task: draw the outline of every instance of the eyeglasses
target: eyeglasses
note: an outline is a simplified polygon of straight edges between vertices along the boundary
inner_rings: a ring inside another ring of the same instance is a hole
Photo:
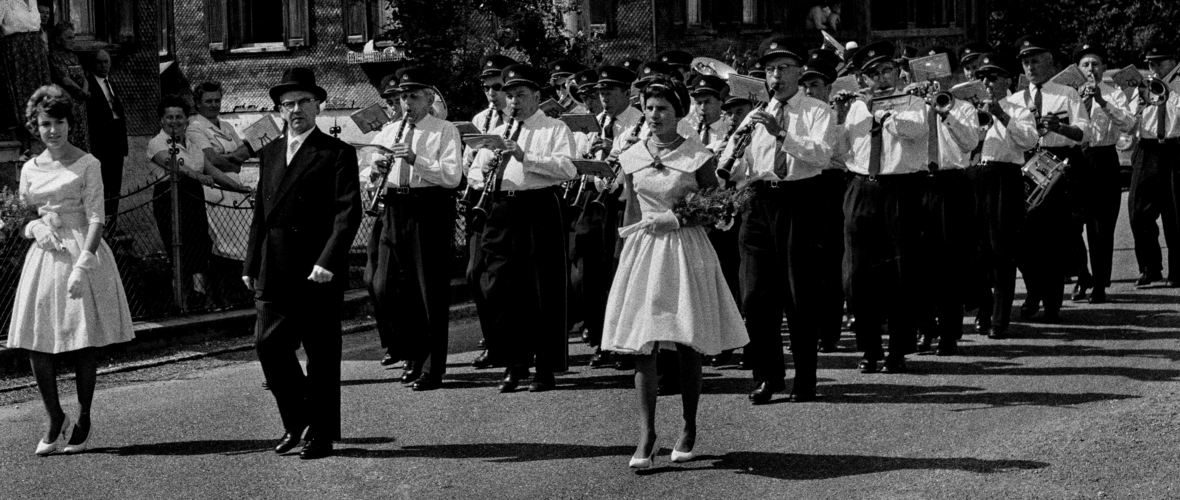
[[[485,92],[489,91],[489,90],[493,91],[497,91],[497,92],[502,90],[502,84],[492,84],[490,85],[483,85],[482,87]]]
[[[793,63],[787,63],[779,65],[772,66],[765,68],[767,73],[783,73],[787,71],[791,68],[796,68],[801,66]]]
[[[293,111],[297,108],[302,107],[314,101],[314,98],[305,97],[296,101],[284,101],[279,104],[282,109],[289,111]]]

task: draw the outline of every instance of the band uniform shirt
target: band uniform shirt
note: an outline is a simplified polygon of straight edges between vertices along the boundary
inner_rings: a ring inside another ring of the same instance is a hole
[[[828,141],[829,127],[834,120],[829,105],[798,92],[780,104],[773,114],[786,136],[782,139],[771,135],[761,126],[754,127],[749,144],[744,153],[740,168],[735,167],[730,180],[741,185],[763,180],[775,181],[782,180],[791,181],[807,179],[819,175],[824,168],[828,167],[832,157],[832,148]],[[731,137],[731,142],[719,159],[719,164],[724,164],[732,153],[735,142]],[[776,165],[780,158],[783,165]]]
[[[1167,107],[1165,118],[1165,140],[1180,137],[1180,93],[1172,88],[1165,103]],[[1154,140],[1158,139],[1157,131],[1159,106],[1144,103],[1139,117],[1138,132],[1141,139],[1148,140]]]
[[[548,117],[538,109],[532,116],[523,121],[517,143],[524,152],[524,162],[519,161],[514,157],[507,158],[501,168],[501,191],[519,191],[540,189],[555,186],[576,177],[576,170],[571,160],[575,155],[573,133],[562,121]],[[479,152],[468,173],[468,181],[474,190],[483,188],[483,168],[493,157],[492,152],[485,149]],[[509,124],[503,124],[491,132],[503,137]]]
[[[1137,124],[1137,120],[1132,110],[1127,96],[1122,90],[1104,83],[1099,83],[1098,88],[1103,98],[1107,103],[1105,107],[1099,106],[1097,102],[1092,102],[1087,110],[1089,112],[1091,133],[1089,137],[1089,144],[1093,147],[1112,146],[1116,144],[1123,133],[1133,133]]]
[[[474,126],[482,133],[487,134],[492,130],[504,123],[507,117],[503,110],[491,109],[484,109],[473,117],[471,121]],[[485,128],[485,124],[489,125]],[[489,114],[491,115],[489,119]]]
[[[1024,153],[1036,146],[1039,138],[1034,117],[1030,110],[1021,105],[1008,100],[1000,100],[999,105],[1010,118],[1006,126],[997,119],[985,134],[983,147],[981,153],[981,160],[987,162],[1001,162],[1021,165],[1025,162]]]
[[[615,120],[614,137],[611,149],[611,154],[620,153],[628,147],[629,141],[636,124],[640,122],[644,116],[642,112],[633,106],[628,105],[625,110],[618,115]],[[636,141],[641,140],[650,135],[650,130],[645,120],[643,125],[640,129],[639,136]],[[601,118],[605,111],[598,116]]]
[[[417,122],[406,128],[404,134],[408,135],[412,150],[416,156],[414,164],[407,164],[405,159],[396,159],[391,166],[391,170],[386,183],[390,187],[403,187],[416,188],[437,186],[452,189],[458,187],[462,174],[461,163],[462,159],[460,133],[452,123],[428,114]],[[371,144],[390,147],[398,140],[397,134],[402,127],[401,119],[391,127],[385,127],[372,139]],[[372,166],[362,169],[360,176],[362,183],[371,186],[372,181]],[[409,183],[408,187],[399,185],[401,169],[410,168]],[[375,152],[371,161],[375,161],[382,155]],[[407,141],[407,137],[402,137],[402,143]]]
[[[1089,115],[1082,105],[1079,94],[1072,88],[1051,82],[1045,82],[1041,87],[1043,109],[1039,112],[1042,117],[1051,114],[1063,115],[1062,122],[1079,128],[1083,134],[1082,141],[1075,141],[1055,132],[1049,132],[1040,138],[1039,145],[1045,148],[1074,147],[1088,141],[1091,134]],[[1036,88],[1031,82],[1028,87],[1009,96],[1008,100],[1032,110],[1034,104]]]
[[[896,90],[893,96],[902,96],[890,101],[878,102],[873,106],[878,110],[888,110],[890,115],[882,124],[881,175],[907,174],[927,171],[929,154],[928,150],[929,130],[927,119],[928,112],[925,101],[917,96],[905,96]],[[844,126],[848,139],[850,150],[849,170],[860,175],[869,175],[873,120],[873,115],[864,99],[858,99],[851,104]]]
[[[214,153],[221,155],[231,153],[245,144],[232,125],[225,120],[219,119],[218,124],[214,124],[204,116],[197,114],[190,118],[186,133],[186,139],[196,150],[213,149]]]
[[[970,164],[972,152],[978,146],[980,139],[977,107],[962,99],[954,99],[952,106],[946,117],[942,118],[935,114],[930,115],[937,120],[939,155],[937,162],[940,169],[966,169]]]
[[[677,133],[682,136],[689,139],[695,139],[711,150],[717,144],[725,138],[729,128],[727,120],[718,119],[706,127],[707,131],[708,141],[703,140],[702,134],[698,134],[699,121],[694,114],[681,119],[677,125]]]
[[[832,156],[824,170],[833,170],[848,171],[848,164],[851,160],[851,154],[847,131],[843,125],[837,123],[837,116],[833,110],[826,136],[826,140],[831,147],[832,151]]]

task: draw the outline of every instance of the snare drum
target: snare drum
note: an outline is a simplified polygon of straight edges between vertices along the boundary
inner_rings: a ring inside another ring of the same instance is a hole
[[[1038,207],[1060,183],[1061,179],[1068,164],[1068,159],[1062,160],[1044,149],[1036,151],[1020,170],[1028,181],[1027,185],[1026,210],[1031,211]]]

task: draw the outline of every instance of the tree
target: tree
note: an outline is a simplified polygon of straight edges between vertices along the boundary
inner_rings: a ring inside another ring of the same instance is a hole
[[[1109,66],[1119,66],[1134,63],[1142,65],[1142,50],[1145,43],[1164,42],[1180,48],[1180,32],[1175,28],[1180,22],[1180,3],[1172,0],[1127,0],[1116,2],[1101,0],[1059,0],[1051,2],[1030,2],[1026,0],[993,0],[989,26],[989,38],[994,45],[1003,48],[1011,48],[1018,37],[1035,33],[1048,35],[1059,43],[1063,51],[1068,53],[1076,46],[1088,41],[1098,41],[1106,46],[1110,54]]]

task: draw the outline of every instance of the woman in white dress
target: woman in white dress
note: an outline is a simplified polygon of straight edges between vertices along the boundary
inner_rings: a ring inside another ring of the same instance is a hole
[[[655,410],[657,398],[656,349],[663,348],[678,351],[683,408],[684,428],[670,455],[673,462],[692,460],[697,434],[696,416],[701,388],[702,355],[713,355],[748,344],[748,337],[740,313],[731,295],[717,258],[703,226],[683,227],[672,207],[689,193],[718,185],[712,153],[698,142],[678,135],[677,124],[689,109],[689,97],[684,85],[660,78],[643,89],[644,109],[652,134],[619,155],[627,203],[620,235],[626,239],[608,299],[602,349],[633,355],[636,367],[635,384],[639,398],[641,432],[639,442],[629,466],[640,469],[650,467],[656,451]]]
[[[8,347],[28,350],[31,364],[49,419],[48,428],[35,453],[44,456],[55,452],[76,453],[86,449],[91,427],[91,405],[96,383],[96,348],[134,339],[128,304],[112,252],[101,238],[105,218],[100,164],[96,158],[67,141],[74,121],[74,102],[60,86],[52,85],[38,88],[27,105],[28,128],[47,146],[44,152],[24,164],[20,174],[19,193],[24,203],[36,208],[40,218],[26,224],[23,235],[36,241],[27,252],[16,295],[9,332]],[[71,433],[70,417],[63,411],[58,396],[54,354],[73,352],[76,357],[76,382],[80,413]]]

